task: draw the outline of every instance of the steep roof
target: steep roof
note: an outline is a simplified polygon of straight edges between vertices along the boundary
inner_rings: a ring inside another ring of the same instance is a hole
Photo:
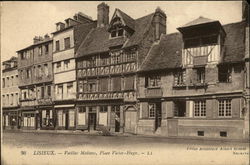
[[[182,37],[180,33],[173,33],[166,35],[162,35],[159,43],[153,45],[146,58],[139,70],[140,71],[149,71],[154,70],[167,69],[181,67],[181,57],[182,41]]]
[[[76,51],[79,47],[81,43],[87,35],[91,30],[91,29],[96,27],[97,23],[98,22],[92,22],[94,23],[79,24],[75,26],[74,27],[74,35],[75,45],[75,49]]]
[[[181,53],[182,47],[182,41],[183,43],[182,37],[180,33],[174,33],[166,35],[162,35],[159,43],[157,44],[152,45],[151,49],[148,54],[144,61],[139,69],[139,71],[148,71],[166,69],[176,68],[181,67],[181,63],[182,57]],[[226,36],[224,44],[225,45],[225,49],[224,53],[222,57],[222,63],[229,63],[240,62],[244,60],[245,46],[244,42],[244,38],[245,22],[236,22],[238,23],[233,23],[225,25],[223,25],[223,27],[226,33]]]
[[[144,35],[150,26],[154,13],[149,15],[148,15],[135,20],[135,24],[134,29],[135,31],[130,38],[117,38],[111,39],[109,38],[110,34],[108,31],[108,26],[102,27],[93,28],[82,42],[78,49],[76,54],[78,57],[92,54],[104,52],[109,51],[109,48],[113,46],[123,45],[124,48],[127,47],[133,46],[139,44],[142,39],[143,39]]]
[[[233,23],[225,25],[223,27],[226,33],[225,44],[224,42],[225,47],[225,51],[223,57],[223,62],[239,62],[243,60],[244,60],[245,50],[244,36],[245,34],[245,22],[236,22],[238,23]]]
[[[125,25],[132,29],[134,29],[135,24],[135,20],[125,13],[119,9],[117,9],[121,15],[122,19],[123,18]]]

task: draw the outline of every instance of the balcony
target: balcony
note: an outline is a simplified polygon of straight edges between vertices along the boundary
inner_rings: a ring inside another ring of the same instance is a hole
[[[31,100],[21,100],[20,102],[22,107],[23,106],[33,106],[38,105],[37,102],[37,100],[32,99],[34,100],[29,99]]]
[[[79,69],[78,72],[78,78],[83,78],[87,76],[88,77],[100,75],[104,75],[117,74],[124,73],[135,72],[136,70],[136,64],[134,63],[123,63],[125,64],[121,64],[113,65],[103,66],[91,68]]]
[[[136,93],[134,91],[128,92],[124,92],[120,91],[122,92],[107,92],[103,93],[105,92],[91,93],[87,93],[79,94],[79,95],[78,99],[81,100],[101,100],[118,99],[123,99],[125,101],[135,101],[136,99]]]
[[[38,99],[37,101],[39,105],[49,105],[53,104],[52,98],[41,98],[43,99]]]
[[[153,97],[162,97],[163,93],[162,89],[159,87],[157,88],[149,88],[145,89],[145,93],[146,97],[150,98]]]

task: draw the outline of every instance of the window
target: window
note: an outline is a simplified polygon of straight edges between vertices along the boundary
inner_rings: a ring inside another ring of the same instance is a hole
[[[19,97],[17,92],[16,94],[16,105],[18,105],[19,101]]]
[[[41,98],[44,98],[45,92],[45,88],[43,87],[41,87]]]
[[[204,131],[197,131],[197,135],[200,136],[204,136]]]
[[[30,57],[30,51],[28,49],[25,53],[26,55],[26,59],[29,59]]]
[[[9,95],[7,93],[7,99],[6,97],[7,101],[6,99],[6,104],[9,105]]]
[[[39,48],[39,54],[41,57],[42,53],[42,46],[39,46],[38,50]]]
[[[116,37],[116,31],[112,31],[111,34],[112,39],[114,37]]]
[[[197,38],[186,39],[184,43],[184,48],[187,49],[185,48],[197,47],[201,46],[212,45],[217,44],[218,36],[216,35],[213,35],[209,36],[205,36]]]
[[[145,78],[145,83],[146,87],[160,87],[161,77],[158,75],[153,75],[155,76],[150,76]]]
[[[51,96],[51,86],[47,86],[47,95],[50,96]]]
[[[96,81],[94,80],[90,81],[88,83],[88,91],[91,92],[95,92],[96,90]]]
[[[222,82],[227,83],[232,82],[232,74],[231,76],[232,72],[232,68],[226,65],[222,65],[224,66],[219,66],[218,71],[218,76],[219,82]]]
[[[10,85],[9,77],[7,77],[6,82],[6,86],[9,87]]]
[[[70,60],[65,60],[64,63],[64,70],[68,70],[69,68],[69,66]]]
[[[25,79],[24,78],[23,75],[24,77],[23,73],[23,70],[20,70],[21,80]]]
[[[65,49],[69,49],[70,47],[70,38],[68,37],[64,39]]]
[[[227,137],[227,132],[225,131],[220,131],[220,136],[223,137]]]
[[[11,76],[11,86],[14,86],[14,76]]]
[[[96,65],[96,58],[97,57],[94,56],[90,57],[87,61],[87,67],[95,67]]]
[[[175,73],[174,76],[174,85],[177,86],[181,86],[185,85],[185,80],[186,74],[185,76],[185,71],[179,71]]]
[[[49,74],[48,71],[48,64],[44,64],[44,74],[47,78]]]
[[[42,73],[41,65],[38,65],[37,68],[37,77],[40,77]]]
[[[28,79],[31,78],[31,71],[32,70],[28,69],[26,71],[26,76]]]
[[[174,101],[174,116],[177,117],[185,117],[186,115],[186,101],[182,100],[178,100],[180,101]]]
[[[118,36],[123,36],[124,30],[123,29],[119,29],[118,32]]]
[[[56,47],[55,45],[56,51],[58,51],[60,50],[60,45],[59,41],[60,40],[56,41]]]
[[[134,90],[134,76],[126,76],[124,79],[124,90]]]
[[[149,118],[154,118],[155,116],[156,108],[156,104],[152,103],[150,103],[149,106]]]
[[[107,112],[108,107],[106,106],[100,106],[100,112]]]
[[[62,99],[63,97],[63,85],[58,85],[57,94],[57,99]]]
[[[57,62],[56,64],[56,68],[57,72],[61,71],[61,62]]]
[[[3,80],[3,86],[2,86],[4,89],[6,84],[5,83],[5,78],[1,79]]]
[[[113,91],[121,91],[121,77],[113,77],[112,80],[112,86],[113,88],[112,87]]]
[[[3,105],[5,105],[6,104],[5,95],[2,95],[3,100],[2,98]]]
[[[49,50],[49,45],[47,45],[49,44],[45,45],[45,54],[48,54]]]
[[[129,52],[125,55],[127,56],[127,60],[128,62],[136,60],[135,59],[135,52]]]
[[[24,100],[27,99],[27,92],[25,90],[23,93],[23,98]]]
[[[13,105],[14,101],[14,95],[12,93],[10,96],[10,105]]]
[[[21,52],[21,54],[20,52],[21,60],[25,59],[25,57],[24,52]]]
[[[117,28],[111,31],[111,38],[123,36],[124,34],[124,30],[121,28]]]
[[[206,115],[206,101],[204,100],[202,101],[195,101],[194,104],[194,116],[197,117],[205,117]]]
[[[197,74],[197,78],[196,79],[197,83],[204,83],[205,81],[205,68],[197,68],[196,70]]]
[[[108,78],[102,78],[100,79],[99,80],[99,91],[102,92],[107,92],[108,90]]]
[[[223,99],[218,101],[219,103],[219,117],[230,117],[232,116],[231,101],[230,99]]]
[[[73,83],[68,83],[67,86],[67,94],[68,98],[72,98],[74,96],[73,93],[74,95],[73,90]]]
[[[15,84],[16,85],[18,85],[18,75],[16,75]]]

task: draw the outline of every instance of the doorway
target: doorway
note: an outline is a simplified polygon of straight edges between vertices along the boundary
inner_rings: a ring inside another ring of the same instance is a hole
[[[155,124],[155,131],[160,127],[161,127],[162,114],[161,109],[161,103],[159,102],[160,103],[156,103],[156,109]]]
[[[96,113],[89,113],[89,123],[88,121],[89,132],[91,130],[95,130],[96,128]]]

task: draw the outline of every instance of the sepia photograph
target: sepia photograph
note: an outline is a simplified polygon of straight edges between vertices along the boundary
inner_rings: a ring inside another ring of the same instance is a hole
[[[233,1],[36,1],[0,1],[0,32],[1,79],[0,83],[1,111],[1,165],[184,165],[249,165],[250,136],[249,132],[250,86],[249,23],[249,6],[248,1]]]

